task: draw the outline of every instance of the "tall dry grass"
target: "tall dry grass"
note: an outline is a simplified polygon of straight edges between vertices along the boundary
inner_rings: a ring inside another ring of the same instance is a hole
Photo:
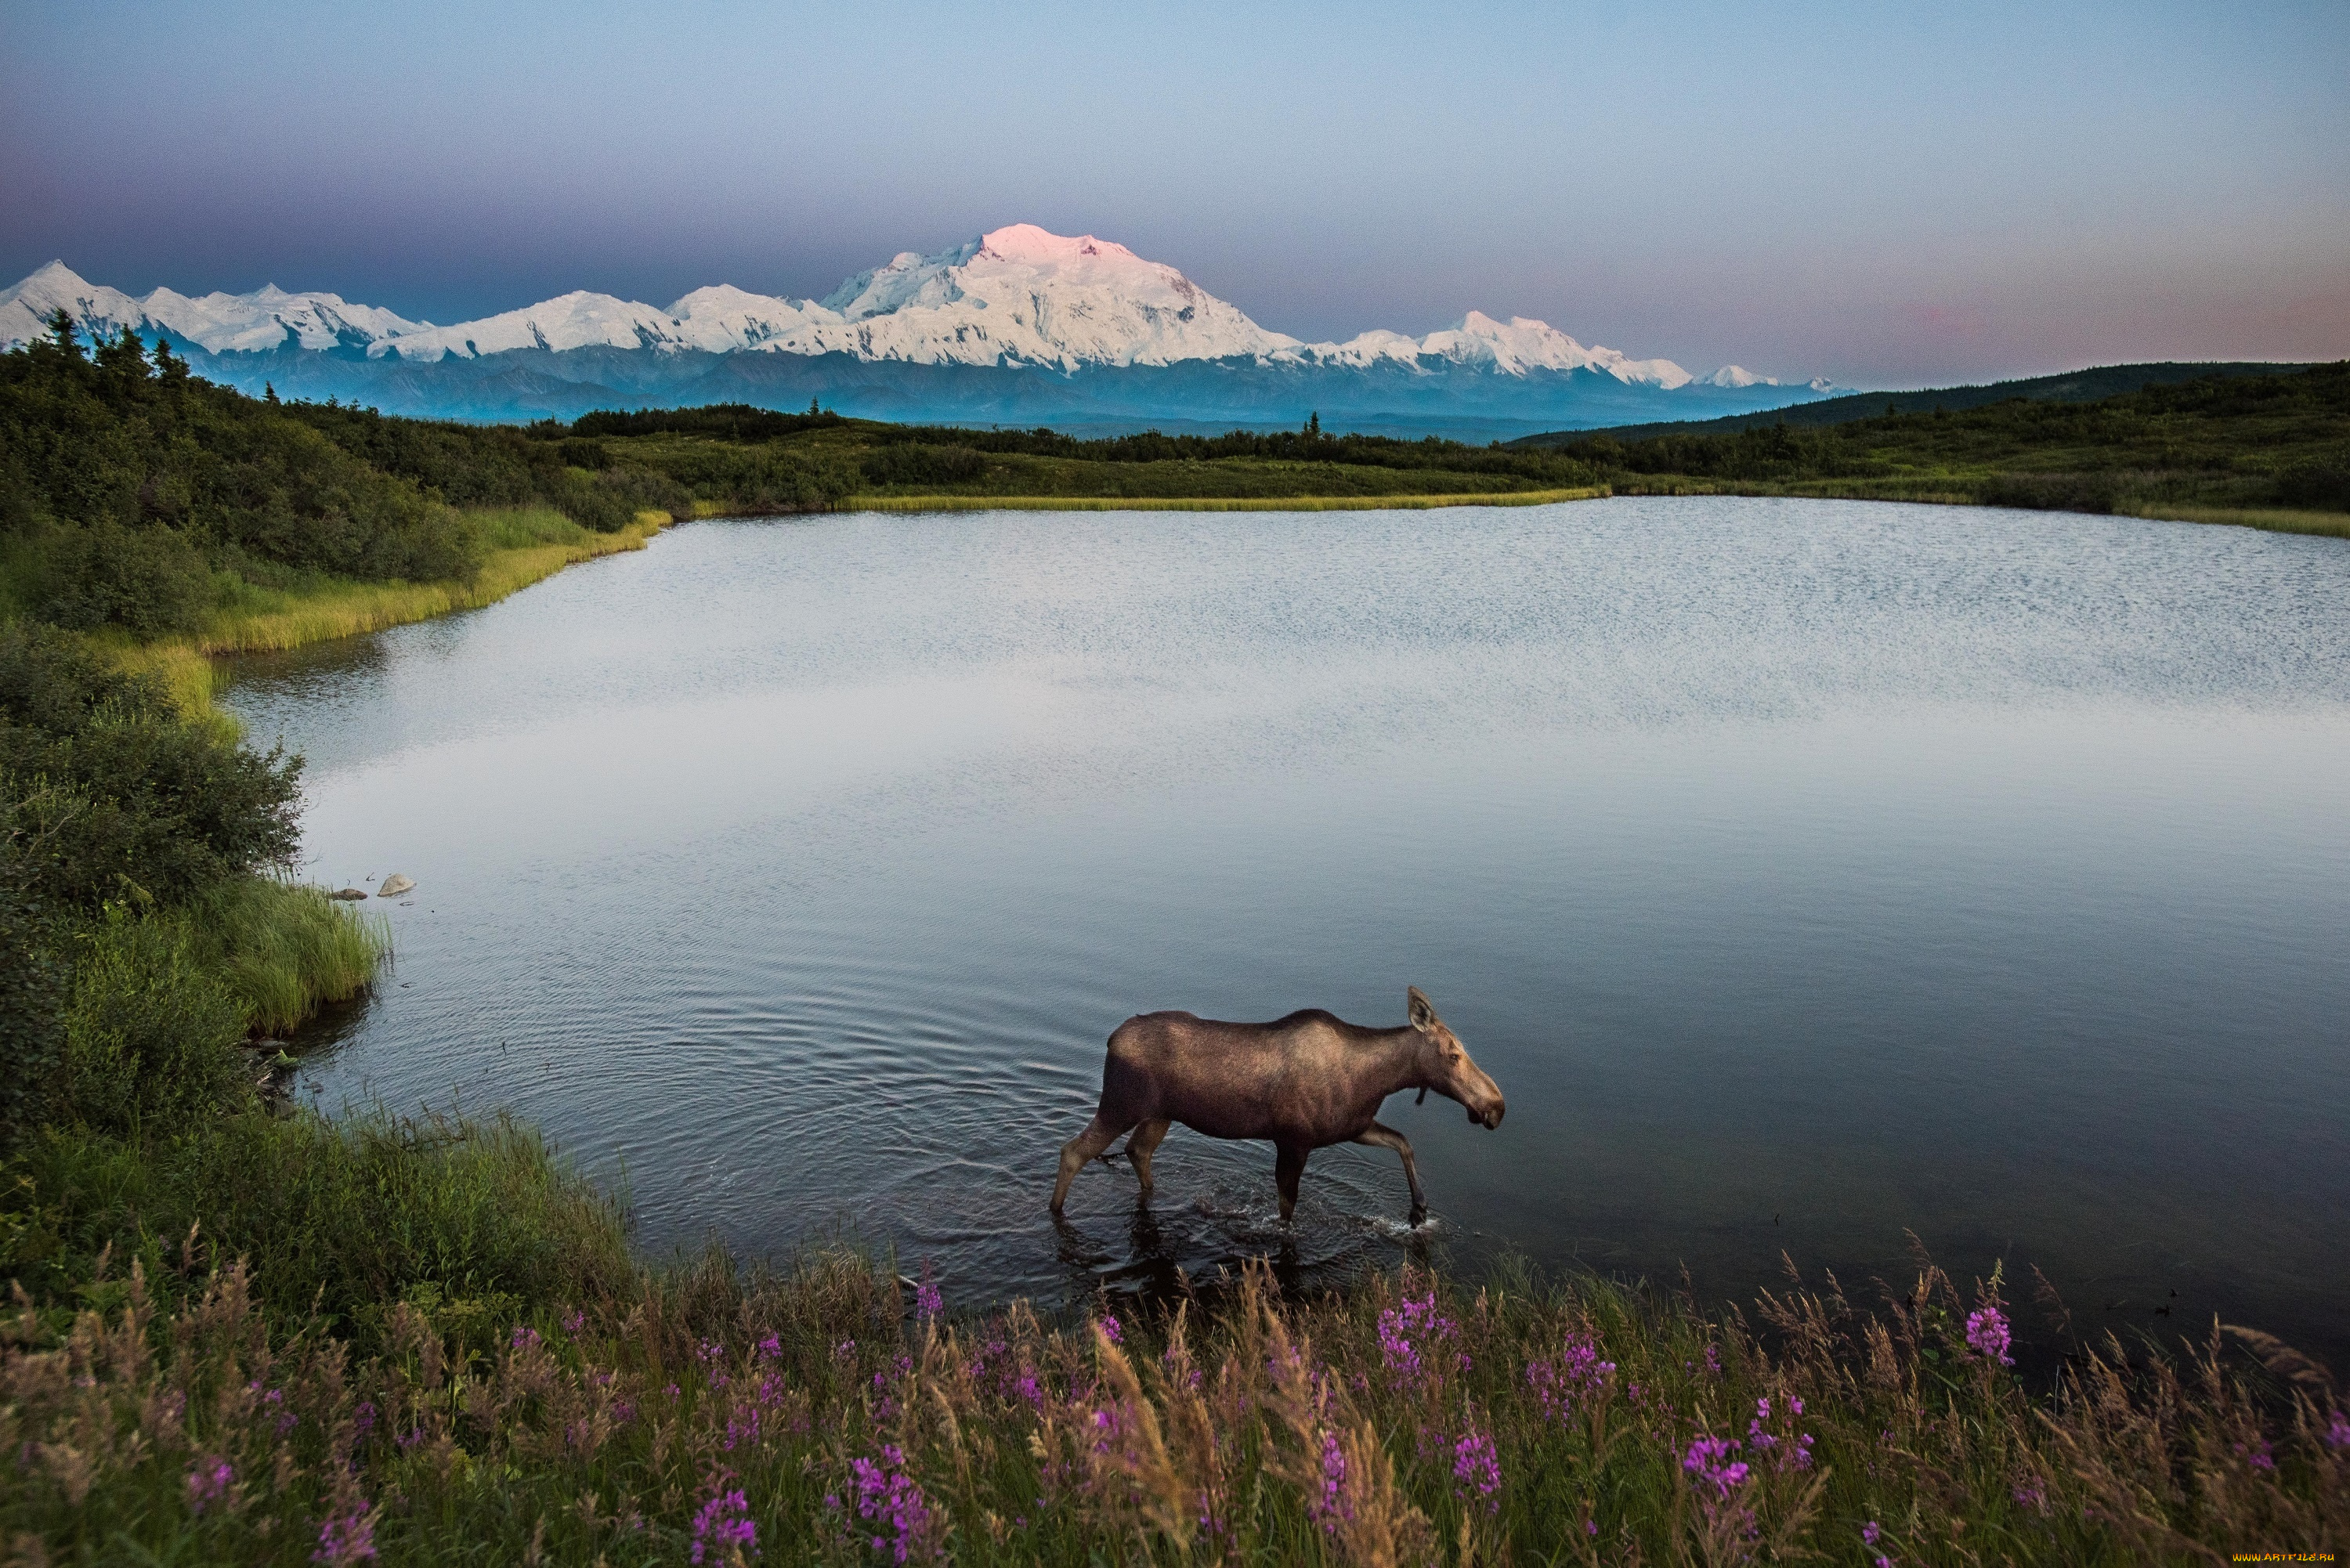
[[[1551,1287],[1504,1278],[1470,1293],[1413,1273],[1310,1302],[1284,1298],[1260,1267],[1168,1316],[1048,1324],[1024,1305],[953,1324],[924,1289],[909,1317],[893,1275],[848,1254],[818,1255],[783,1277],[745,1276],[716,1258],[594,1298],[539,1303],[490,1342],[426,1290],[391,1303],[378,1350],[359,1357],[317,1325],[271,1331],[241,1264],[206,1262],[199,1247],[164,1264],[191,1272],[182,1306],[162,1314],[147,1273],[95,1282],[69,1323],[20,1310],[0,1355],[0,1449],[16,1467],[0,1517],[20,1561],[400,1562],[650,1563],[2120,1563],[2226,1562],[2236,1552],[2338,1550],[2350,1529],[2350,1421],[2327,1375],[2272,1341],[2214,1331],[2163,1360],[2115,1343],[2082,1347],[2054,1386],[2029,1388],[2006,1364],[2008,1308],[1996,1278],[1963,1293],[1934,1268],[1881,1308],[1859,1309],[1830,1281],[1764,1298],[1753,1321],[1587,1280]]]

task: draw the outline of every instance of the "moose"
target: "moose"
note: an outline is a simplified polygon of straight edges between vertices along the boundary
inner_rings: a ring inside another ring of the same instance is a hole
[[[1420,1103],[1430,1089],[1464,1106],[1471,1123],[1495,1129],[1503,1118],[1504,1099],[1496,1083],[1474,1063],[1417,986],[1408,988],[1409,1024],[1392,1030],[1353,1025],[1321,1009],[1308,1009],[1261,1024],[1203,1020],[1187,1012],[1161,1012],[1130,1017],[1109,1035],[1098,1108],[1085,1130],[1064,1146],[1050,1210],[1058,1216],[1076,1173],[1130,1129],[1126,1149],[1147,1199],[1152,1188],[1151,1158],[1174,1122],[1217,1139],[1269,1139],[1276,1148],[1275,1174],[1281,1220],[1290,1221],[1306,1158],[1313,1149],[1349,1142],[1396,1150],[1401,1158],[1411,1198],[1411,1224],[1423,1223],[1428,1210],[1410,1145],[1404,1135],[1375,1119],[1388,1096],[1417,1088]]]

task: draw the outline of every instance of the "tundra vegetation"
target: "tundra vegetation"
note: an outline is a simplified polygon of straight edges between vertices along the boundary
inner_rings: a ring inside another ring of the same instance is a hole
[[[0,361],[10,603],[0,627],[0,1552],[16,1563],[281,1563],[1552,1562],[2200,1563],[2251,1550],[2338,1551],[2350,1534],[2350,1417],[2329,1372],[2262,1335],[2218,1328],[2177,1345],[2077,1338],[2044,1287],[2027,1316],[2004,1272],[1961,1287],[1924,1260],[1901,1289],[1796,1279],[1744,1309],[1635,1285],[1505,1267],[1477,1282],[1411,1271],[1309,1293],[1252,1264],[1169,1302],[1107,1301],[1044,1316],[1024,1303],[946,1303],[925,1269],[910,1293],[890,1262],[834,1248],[772,1273],[717,1255],[659,1265],[632,1255],[620,1207],[515,1123],[269,1113],[254,1091],[261,1043],[368,981],[382,932],[280,874],[296,840],[298,762],[255,750],[141,661],[270,593],[301,602],[408,585],[458,554],[477,584],[504,552],[619,536],[635,524],[597,498],[670,500],[635,451],[702,441],[723,460],[814,465],[944,441],[883,441],[828,417],[702,410],[705,429],[480,432],[234,399],[124,341],[91,358],[68,335]],[[472,442],[511,465],[455,503]]]

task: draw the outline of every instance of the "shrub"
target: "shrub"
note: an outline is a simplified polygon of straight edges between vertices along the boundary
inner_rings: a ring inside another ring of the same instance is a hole
[[[33,893],[31,877],[11,833],[0,827],[0,1152],[14,1147],[39,1122],[46,1106],[46,1089],[56,1073],[62,1037],[59,1015],[63,987],[49,941],[51,921],[47,908]]]
[[[232,991],[197,957],[185,919],[160,913],[140,917],[117,905],[83,934],[64,1021],[65,1047],[61,1078],[51,1116],[117,1134],[203,1119],[242,1100],[249,1091],[237,1049],[246,1032],[243,1009]]]
[[[17,831],[32,894],[59,907],[91,914],[134,885],[167,904],[183,901],[226,877],[287,861],[296,847],[299,760],[243,749],[210,724],[187,721],[153,679],[116,674],[60,633],[15,625],[0,628],[0,815]]]
[[[983,453],[961,445],[903,444],[884,445],[863,458],[862,472],[866,481],[876,485],[965,483],[982,476],[987,462]]]
[[[1995,476],[1982,484],[1977,494],[1981,504],[2028,509],[2106,514],[2113,512],[2119,499],[2119,483],[2113,475],[2101,473],[2007,473]]]
[[[117,626],[144,639],[193,630],[213,597],[211,575],[200,553],[179,532],[160,523],[130,527],[102,517],[82,527],[54,524],[39,531],[34,542],[42,560],[35,586],[36,613],[52,624],[78,630]]]
[[[2276,486],[2278,501],[2290,506],[2328,510],[2350,510],[2350,452],[2329,458],[2310,460],[2287,468],[2279,475]]]

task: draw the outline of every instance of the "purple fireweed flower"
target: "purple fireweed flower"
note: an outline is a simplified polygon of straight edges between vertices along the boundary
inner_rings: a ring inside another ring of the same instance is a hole
[[[1105,1337],[1113,1345],[1122,1344],[1122,1332],[1119,1321],[1115,1315],[1105,1314],[1097,1321]]]
[[[755,1348],[756,1358],[763,1361],[779,1359],[783,1352],[778,1334],[770,1334],[760,1340]]]
[[[923,1318],[931,1318],[941,1315],[943,1306],[942,1294],[931,1279],[929,1264],[925,1262],[922,1278],[916,1291],[917,1314]]]
[[[1729,1456],[1741,1446],[1733,1440],[1700,1434],[1692,1442],[1683,1458],[1683,1467],[1700,1484],[1711,1486],[1719,1498],[1725,1499],[1748,1478],[1750,1468],[1746,1463],[1731,1461]]]
[[[208,1455],[198,1457],[192,1464],[185,1480],[189,1506],[192,1512],[201,1514],[209,1507],[224,1500],[234,1481],[234,1469],[226,1458]]]
[[[1704,1359],[1709,1373],[1718,1376],[1722,1371],[1718,1346],[1709,1343],[1704,1349]]]
[[[320,1521],[319,1546],[312,1555],[312,1562],[332,1565],[347,1564],[376,1557],[372,1536],[374,1521],[371,1511],[364,1508],[362,1500]]]
[[[1986,1360],[2001,1366],[2013,1366],[2012,1358],[2009,1352],[2012,1339],[2010,1325],[1998,1306],[1988,1304],[1969,1314],[1966,1328],[1965,1342]]]
[[[885,1532],[868,1537],[874,1551],[889,1552],[897,1563],[933,1558],[938,1553],[932,1510],[915,1479],[905,1471],[903,1451],[895,1445],[883,1445],[879,1462],[859,1457],[850,1461],[856,1514]]]
[[[1452,1470],[1456,1493],[1465,1503],[1485,1499],[1488,1513],[1497,1513],[1500,1506],[1496,1495],[1502,1482],[1496,1446],[1490,1435],[1471,1428],[1454,1444]]]
[[[563,1325],[567,1333],[576,1335],[582,1332],[586,1326],[587,1319],[585,1312],[575,1309],[564,1317]]]
[[[1347,1464],[1337,1433],[1326,1428],[1322,1434],[1321,1488],[1319,1498],[1309,1502],[1308,1512],[1328,1533],[1336,1534],[1341,1523],[1352,1521],[1355,1512],[1347,1494]]]
[[[1546,1417],[1565,1422],[1579,1403],[1599,1393],[1616,1371],[1616,1364],[1599,1359],[1596,1345],[1579,1337],[1569,1340],[1556,1361],[1540,1360],[1528,1363],[1527,1378]]]
[[[2337,1449],[2350,1448],[2350,1416],[2338,1409],[2333,1412],[2330,1424],[2324,1435],[2324,1439],[2329,1446]]]
[[[537,1346],[541,1342],[541,1336],[536,1329],[528,1325],[519,1325],[513,1330],[510,1338],[510,1349],[519,1351]]]
[[[2046,1512],[2045,1489],[2038,1478],[2031,1478],[2012,1488],[2013,1500],[2019,1504],[2039,1512]]]
[[[854,1360],[857,1353],[857,1343],[853,1338],[842,1341],[833,1348],[832,1355],[834,1360],[838,1363],[847,1363]]]
[[[1872,1520],[1865,1523],[1861,1532],[1865,1544],[1872,1547],[1877,1544],[1881,1535],[1881,1527],[1877,1521]]]
[[[756,1556],[756,1524],[749,1519],[745,1494],[739,1489],[712,1494],[694,1518],[689,1558],[691,1564],[723,1562],[733,1550],[739,1549]]]
[[[372,1430],[378,1417],[377,1407],[373,1402],[362,1400],[355,1407],[353,1414],[355,1438],[365,1438]]]

